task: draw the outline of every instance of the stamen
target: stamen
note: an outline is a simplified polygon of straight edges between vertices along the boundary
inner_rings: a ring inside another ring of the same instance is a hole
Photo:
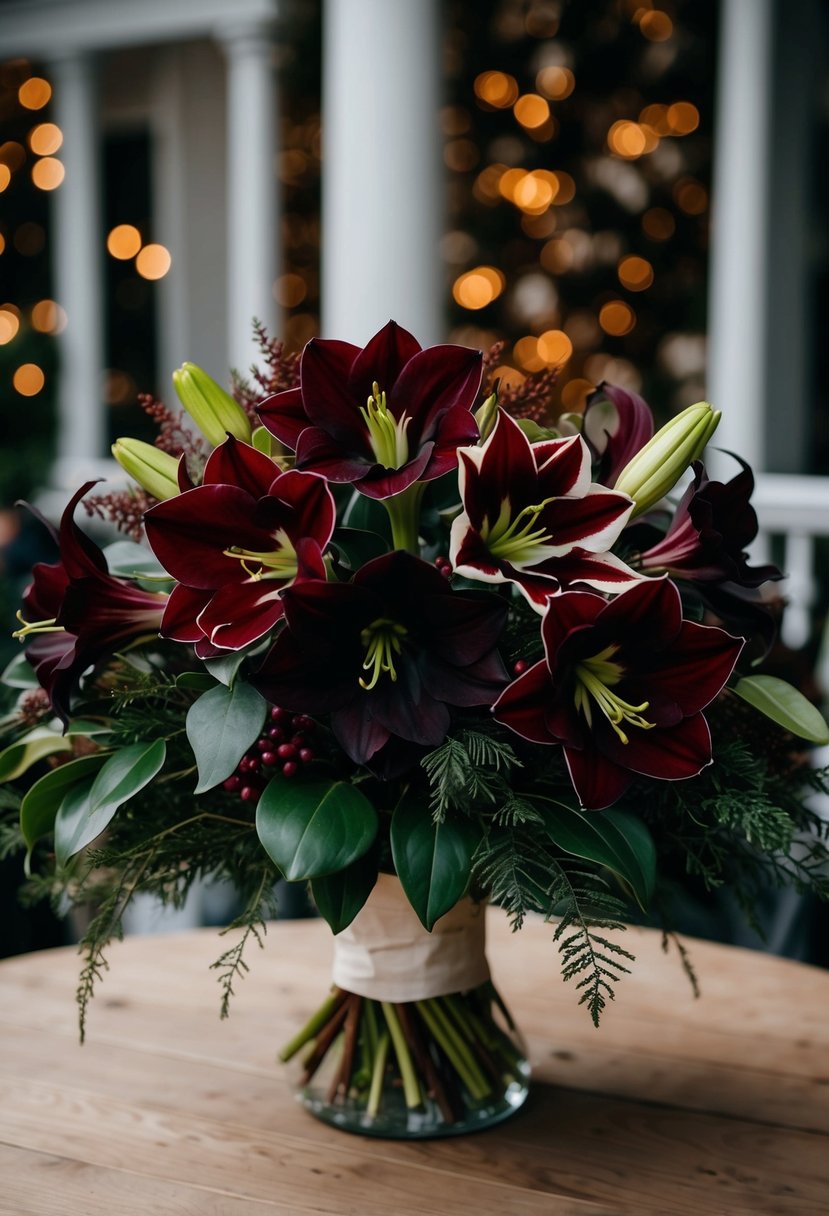
[[[296,553],[286,533],[281,529],[274,534],[275,549],[265,552],[258,552],[235,546],[223,550],[224,555],[238,560],[248,577],[255,580],[266,578],[289,580],[297,575],[297,562]],[[250,562],[258,563],[259,568],[255,569],[251,567]]]
[[[21,622],[22,628],[14,631],[11,636],[21,641],[32,635],[53,632],[65,632],[65,627],[56,625],[56,618],[49,618],[35,622],[26,622],[20,609],[16,613],[16,619]]]
[[[540,546],[549,544],[552,540],[552,535],[543,528],[536,527],[538,516],[548,504],[554,501],[554,497],[549,497],[539,503],[526,506],[510,521],[510,504],[508,499],[503,500],[498,518],[493,525],[481,533],[492,555],[503,560],[527,560],[531,555],[537,559],[542,555],[532,552]]]
[[[652,729],[656,724],[645,719],[642,715],[649,707],[648,700],[636,706],[626,701],[610,690],[622,679],[624,668],[611,660],[617,652],[619,646],[609,645],[604,650],[578,664],[575,671],[576,683],[574,698],[576,709],[583,713],[588,727],[592,727],[592,700],[605,716],[622,743],[629,744],[629,738],[620,725],[625,722],[644,730]]]
[[[405,627],[388,618],[379,618],[361,632],[361,643],[366,649],[366,657],[362,665],[364,671],[373,673],[368,681],[359,676],[358,683],[364,690],[369,691],[374,688],[383,674],[388,674],[394,683],[398,679],[395,660],[402,652],[402,640],[408,632]]]

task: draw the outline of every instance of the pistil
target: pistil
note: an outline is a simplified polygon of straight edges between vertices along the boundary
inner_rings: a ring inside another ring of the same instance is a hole
[[[510,561],[526,561],[532,558],[539,560],[538,548],[552,542],[552,535],[542,527],[536,527],[538,517],[547,505],[555,500],[551,496],[541,502],[527,506],[518,513],[514,519],[510,519],[510,503],[508,499],[503,500],[498,518],[492,526],[482,534],[491,554],[497,558]]]
[[[26,622],[19,609],[16,614],[16,619],[21,622],[22,627],[12,633],[12,637],[21,641],[33,635],[54,632],[65,632],[64,627],[56,624],[56,618],[49,618],[35,622]]]
[[[295,578],[297,571],[297,557],[294,548],[285,532],[280,529],[274,536],[275,543],[278,547],[264,553],[235,546],[223,551],[224,555],[238,560],[248,577],[254,580],[269,578],[286,580]],[[252,568],[250,562],[258,563],[259,569]]]
[[[406,432],[411,420],[409,416],[404,413],[398,421],[388,409],[386,393],[381,391],[377,382],[374,382],[372,395],[368,397],[366,407],[359,410],[367,426],[371,448],[379,464],[390,469],[399,469],[409,461],[409,446]]]

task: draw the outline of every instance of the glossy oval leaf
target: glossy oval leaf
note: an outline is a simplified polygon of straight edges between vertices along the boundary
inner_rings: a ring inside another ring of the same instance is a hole
[[[446,820],[435,824],[424,798],[414,795],[404,797],[395,809],[391,824],[391,848],[395,868],[408,899],[426,929],[431,931],[436,921],[453,907],[466,892],[470,879],[472,857],[481,838],[479,830],[468,820]]]
[[[256,827],[260,842],[286,879],[293,881],[317,878],[340,871],[365,854],[377,836],[378,820],[374,806],[356,787],[347,782],[305,781],[275,776],[266,787],[257,806]]]
[[[33,689],[39,686],[36,675],[22,650],[8,664],[0,676],[0,683],[7,687],[26,689]]]
[[[343,526],[349,529],[364,530],[375,533],[387,541],[388,547],[392,547],[391,526],[387,511],[380,500],[374,499],[362,494],[355,490],[345,510],[343,517]]]
[[[311,890],[316,907],[328,924],[334,934],[338,934],[352,922],[364,905],[376,883],[378,874],[376,849],[369,849],[364,855],[339,872],[313,879],[311,883]]]
[[[36,763],[52,754],[71,751],[72,746],[70,738],[43,727],[37,727],[22,738],[13,743],[0,752],[0,782],[13,780],[22,775]]]
[[[736,694],[760,712],[796,736],[817,744],[829,744],[829,725],[816,707],[795,688],[782,679],[767,675],[755,675],[740,679],[733,689]]]
[[[646,910],[653,894],[656,880],[656,851],[649,829],[640,819],[629,813],[614,809],[584,813],[564,804],[534,797],[533,802],[544,817],[546,831],[553,843],[565,852],[603,865],[617,874],[631,890],[640,906]]]
[[[67,790],[84,779],[93,777],[107,759],[107,753],[99,752],[63,764],[47,773],[32,785],[23,797],[20,807],[20,823],[21,831],[28,848],[29,854],[37,841],[53,829],[58,808]]]
[[[337,564],[349,570],[355,571],[374,558],[383,555],[389,551],[388,542],[378,533],[361,529],[341,527],[337,529],[332,538],[331,545]]]
[[[110,755],[90,786],[80,784],[72,787],[63,798],[55,820],[55,854],[61,865],[95,839],[107,826],[119,808],[153,780],[163,766],[166,754],[166,745],[163,739],[148,743],[140,743],[126,747]]]
[[[268,704],[252,686],[237,679],[232,688],[218,685],[202,695],[191,707],[186,717],[186,732],[196,759],[199,780],[194,793],[202,793],[217,786],[234,772],[240,759],[256,740],[264,724]]]

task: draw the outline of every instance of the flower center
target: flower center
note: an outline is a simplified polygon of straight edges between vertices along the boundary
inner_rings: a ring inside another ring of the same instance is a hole
[[[26,622],[19,609],[16,614],[16,619],[20,622],[22,627],[12,633],[12,637],[21,641],[33,635],[51,632],[65,632],[64,627],[56,624],[56,618],[50,618],[34,622]]]
[[[648,731],[656,724],[648,721],[642,715],[650,704],[647,700],[639,705],[631,705],[611,690],[619,683],[624,673],[622,665],[613,661],[613,656],[618,652],[618,646],[611,644],[595,655],[579,663],[575,669],[576,686],[574,699],[577,709],[583,713],[588,725],[592,727],[592,704],[595,703],[607,719],[622,743],[627,744],[629,740],[621,725],[622,721]]]
[[[493,557],[513,562],[539,558],[538,547],[550,544],[552,537],[543,527],[537,527],[538,516],[554,498],[550,497],[537,504],[533,504],[523,508],[512,520],[510,515],[511,505],[508,497],[502,500],[499,516],[491,526],[486,522],[481,535]]]
[[[374,381],[372,394],[367,400],[366,407],[359,410],[367,426],[371,448],[379,464],[391,469],[399,469],[409,461],[409,446],[406,432],[411,419],[405,412],[398,421],[388,410],[386,393],[380,391],[378,384]]]
[[[286,580],[292,580],[297,575],[297,557],[294,547],[284,530],[280,529],[274,534],[274,541],[278,547],[266,552],[258,552],[234,546],[223,551],[224,555],[238,560],[248,577],[254,580],[266,578]]]
[[[383,673],[388,674],[393,682],[397,680],[395,660],[402,652],[402,640],[409,632],[404,626],[388,618],[378,618],[361,631],[360,639],[367,652],[362,666],[364,671],[370,674],[370,679],[359,678],[359,684],[366,691],[373,689]]]

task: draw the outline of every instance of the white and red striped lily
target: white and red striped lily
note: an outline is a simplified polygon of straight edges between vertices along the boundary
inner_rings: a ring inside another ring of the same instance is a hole
[[[581,436],[530,443],[517,423],[502,410],[491,434],[481,446],[459,448],[459,482],[464,511],[453,523],[449,556],[456,573],[470,579],[493,583],[513,582],[537,612],[544,613],[548,598],[572,586],[587,586],[609,594],[621,593],[642,578],[610,551],[629,518],[634,502],[626,495],[591,482],[590,451]]]

